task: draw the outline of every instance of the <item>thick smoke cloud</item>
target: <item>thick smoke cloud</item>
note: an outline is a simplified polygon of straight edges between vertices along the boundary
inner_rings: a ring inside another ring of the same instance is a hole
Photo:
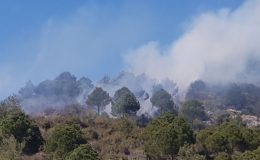
[[[223,9],[213,12],[204,13],[196,17],[188,26],[182,36],[171,44],[168,48],[164,49],[160,48],[159,42],[151,42],[129,52],[125,59],[130,70],[137,74],[145,73],[152,78],[161,79],[169,78],[176,82],[180,89],[185,89],[193,80],[202,79],[208,82],[215,83],[224,83],[234,81],[240,81],[255,82],[257,79],[259,74],[257,65],[260,61],[260,0],[250,0],[252,1],[247,1],[241,6],[235,10]]]

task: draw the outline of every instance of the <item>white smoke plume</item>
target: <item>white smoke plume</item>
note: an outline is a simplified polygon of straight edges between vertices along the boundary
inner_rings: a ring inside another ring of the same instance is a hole
[[[153,106],[150,101],[150,99],[154,92],[162,88],[169,92],[174,97],[177,93],[176,85],[173,81],[169,80],[158,81],[158,80],[147,77],[145,74],[137,75],[132,74],[134,73],[125,72],[121,72],[116,78],[112,79],[108,77],[104,77],[102,80],[97,83],[97,86],[102,88],[109,93],[110,96],[113,97],[115,92],[119,89],[123,87],[128,87],[135,95],[140,103],[141,107],[137,114],[138,115],[146,114],[152,116],[157,112],[157,107]],[[111,105],[107,105],[106,108],[105,112],[109,114],[110,114],[111,110]]]
[[[193,80],[202,79],[208,82],[217,83],[224,83],[234,81],[244,81],[251,82],[257,80],[259,74],[256,70],[260,69],[255,65],[260,63],[260,0],[248,0],[234,11],[227,8],[221,9],[215,12],[204,13],[194,18],[185,30],[184,34],[165,49],[161,49],[158,42],[151,42],[129,52],[129,53],[125,58],[126,63],[130,70],[136,74],[140,74],[144,73],[153,78],[162,79],[168,78],[176,82],[180,89],[185,89]]]

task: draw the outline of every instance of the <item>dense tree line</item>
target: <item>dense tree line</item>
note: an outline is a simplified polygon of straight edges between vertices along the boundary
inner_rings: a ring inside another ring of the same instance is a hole
[[[177,107],[173,100],[173,96],[163,89],[155,91],[150,100],[153,106],[158,107],[158,117],[148,117],[145,115],[137,116],[136,113],[141,107],[137,97],[126,87],[119,88],[112,97],[105,91],[97,86],[90,94],[85,101],[88,107],[93,107],[98,112],[87,112],[86,108],[76,104],[67,106],[58,114],[51,112],[44,116],[31,117],[27,115],[22,111],[18,101],[12,96],[0,104],[0,153],[3,159],[25,159],[29,156],[42,155],[39,159],[70,160],[74,160],[124,159],[135,158],[153,160],[177,159],[180,160],[234,160],[259,159],[260,155],[260,127],[248,127],[238,118],[233,118],[227,117],[218,123],[208,124],[209,116],[206,111],[205,101],[199,100],[202,96],[192,99],[188,99]],[[101,114],[108,103],[111,103],[113,118]],[[196,88],[201,89],[201,95],[209,90],[199,81]],[[237,94],[237,87],[226,93],[232,96],[239,97],[245,94]],[[245,86],[250,93],[254,91],[253,87]]]

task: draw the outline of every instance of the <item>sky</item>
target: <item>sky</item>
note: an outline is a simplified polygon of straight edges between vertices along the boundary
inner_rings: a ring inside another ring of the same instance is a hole
[[[0,99],[16,92],[20,88],[29,80],[36,84],[45,79],[52,79],[62,72],[69,71],[78,77],[85,76],[95,80],[101,79],[105,75],[114,76],[126,68],[124,57],[130,51],[149,42],[155,41],[160,43],[160,48],[165,49],[174,41],[180,38],[187,30],[190,26],[190,23],[199,15],[209,12],[215,12],[227,7],[230,11],[235,10],[245,2],[244,0],[169,0],[162,1],[156,0],[115,0],[111,1],[101,0],[79,0],[75,1],[59,0],[46,0],[42,1],[28,0],[14,0],[10,1],[4,0],[0,0]]]

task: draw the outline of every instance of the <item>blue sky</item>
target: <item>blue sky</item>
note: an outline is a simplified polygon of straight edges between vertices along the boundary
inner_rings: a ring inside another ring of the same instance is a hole
[[[61,0],[46,0],[42,1],[30,0],[0,0],[0,98],[14,92],[20,87],[24,85],[26,81],[31,80],[35,83],[45,79],[52,79],[58,74],[64,71],[69,71],[78,76],[86,76],[94,80],[98,80],[104,75],[109,75],[114,76],[119,72],[124,69],[125,65],[122,58],[128,51],[151,41],[156,41],[160,43],[162,47],[168,45],[180,36],[193,18],[202,13],[207,12],[214,12],[222,8],[235,9],[243,3],[243,0],[169,0],[162,1],[156,0],[115,0],[111,1],[99,0],[79,0],[75,1]]]

